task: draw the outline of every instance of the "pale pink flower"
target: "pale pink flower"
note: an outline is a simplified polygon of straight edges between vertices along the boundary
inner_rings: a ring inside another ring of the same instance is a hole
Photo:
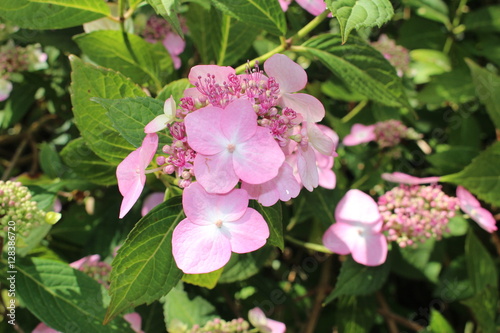
[[[296,92],[304,89],[308,81],[306,72],[301,66],[293,61],[285,55],[281,54],[275,54],[264,62],[264,68],[267,75],[274,78],[279,85],[279,97],[278,104],[283,107],[288,107],[303,115],[305,121],[312,122],[319,122],[325,117],[325,111],[324,107],[320,101],[311,95]]]
[[[264,245],[269,235],[269,229],[266,222],[258,212],[248,206],[249,201],[247,192],[241,189],[235,189],[225,194],[209,194],[197,181],[185,189],[183,195],[183,206],[186,218],[179,223],[174,230],[172,238],[172,252],[177,265],[184,273],[190,274],[207,273],[223,267],[229,260],[232,252],[239,253],[245,253],[255,251]]]
[[[4,101],[5,100],[9,97],[11,92],[13,88],[13,86],[11,82],[5,79],[1,78],[0,79],[0,102]]]
[[[375,125],[368,125],[368,126],[360,124],[354,124],[351,129],[351,131],[348,135],[344,137],[343,142],[344,146],[351,146],[358,145],[362,143],[365,143],[376,140],[375,131]]]
[[[278,0],[283,11],[285,12],[287,11],[290,4],[292,0]]]
[[[458,186],[456,192],[457,197],[459,201],[459,205],[462,211],[464,212],[482,228],[488,232],[491,233],[497,230],[496,221],[493,215],[487,210],[481,207],[480,202],[468,191],[462,186]]]
[[[173,122],[176,116],[176,105],[175,101],[172,96],[166,100],[164,104],[164,114],[159,115],[157,116],[145,126],[144,131],[146,133],[155,133],[166,128],[169,123]]]
[[[321,13],[327,9],[325,1],[321,0],[296,0],[297,3],[303,8],[311,14],[315,16],[317,16],[321,14]]]
[[[376,202],[368,195],[356,189],[348,191],[336,207],[335,214],[336,223],[329,227],[323,236],[323,244],[334,253],[345,255],[351,253],[354,260],[359,263],[368,266],[376,266],[385,262],[388,250],[385,236],[381,233],[382,221],[382,217],[379,212]]]
[[[390,182],[406,184],[413,185],[433,183],[435,183],[439,182],[440,177],[435,176],[433,177],[427,177],[421,178],[409,175],[404,173],[398,172],[395,172],[391,173],[382,173],[381,178],[385,180]]]
[[[236,100],[227,105],[225,109],[209,106],[187,115],[185,119],[185,125],[189,144],[197,153],[194,162],[194,170],[196,178],[209,193],[226,193],[233,189],[240,179],[248,184],[261,184],[270,180],[278,175],[278,171],[285,159],[282,151],[268,130],[257,125],[257,116],[249,100]]]
[[[138,199],[144,187],[146,179],[145,172],[146,167],[150,164],[156,152],[158,145],[158,135],[154,133],[152,134],[147,134],[143,141],[142,146],[132,152],[118,165],[116,173],[120,193],[123,195],[123,200],[120,209],[120,213],[119,217],[122,218],[127,214]]]
[[[184,50],[186,44],[184,39],[177,34],[173,32],[168,32],[162,42],[165,47],[169,53],[173,62],[175,70],[181,68],[181,60],[179,56]]]
[[[144,216],[155,207],[164,201],[165,193],[161,192],[156,192],[149,194],[144,200],[143,205],[141,211],[141,215]]]
[[[286,330],[286,326],[284,323],[267,318],[264,312],[260,308],[256,307],[251,309],[248,314],[248,318],[251,324],[259,330],[259,332],[270,333],[284,333]]]
[[[249,184],[242,182],[241,188],[247,191],[250,199],[255,199],[264,206],[273,206],[278,200],[287,201],[298,196],[300,192],[301,186],[297,181],[293,173],[292,167],[287,163],[283,163],[278,172],[278,176],[264,183],[256,185]]]

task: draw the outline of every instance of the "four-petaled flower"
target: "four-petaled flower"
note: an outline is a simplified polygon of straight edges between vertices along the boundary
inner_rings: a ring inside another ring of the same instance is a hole
[[[344,146],[353,146],[372,141],[376,140],[375,131],[375,125],[370,125],[354,124],[351,129],[351,131],[348,135],[344,137],[343,142]]]
[[[491,233],[497,230],[496,221],[493,215],[487,210],[481,207],[480,202],[468,191],[462,186],[458,186],[456,192],[457,197],[459,201],[459,205],[462,211],[469,215],[471,219],[478,223],[479,226],[488,232]]]
[[[249,199],[246,191],[239,189],[235,189],[225,194],[211,194],[205,191],[198,181],[184,190],[182,202],[186,218],[177,225],[172,235],[172,247],[173,255],[178,267],[185,273],[190,274],[206,273],[214,271],[224,266],[230,260],[231,252],[240,253],[246,253],[254,251],[263,246],[269,236],[269,228],[263,217],[255,210],[248,207]]]

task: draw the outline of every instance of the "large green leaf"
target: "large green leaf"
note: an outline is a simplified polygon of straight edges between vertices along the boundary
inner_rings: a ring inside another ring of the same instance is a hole
[[[146,0],[154,9],[156,13],[164,17],[176,31],[180,36],[184,37],[182,29],[177,14],[177,9],[180,4],[180,0]]]
[[[169,54],[165,47],[160,44],[150,44],[140,37],[132,34],[124,33],[120,31],[101,30],[75,36],[74,40],[87,56],[96,63],[103,66],[120,72],[129,77],[136,82],[142,84],[152,81],[155,85],[154,89],[160,90],[163,82],[166,78],[167,74],[172,72],[173,68],[172,62]]]
[[[500,205],[500,170],[497,165],[500,165],[500,142],[496,142],[480,154],[466,167],[461,171],[457,173],[441,177],[439,181],[453,183],[457,185],[461,185],[476,195],[481,199],[495,205]]]
[[[496,128],[500,130],[500,95],[498,92],[500,88],[500,76],[497,75],[479,66],[470,59],[465,59],[465,60],[471,71],[472,77],[475,87],[475,91],[481,102],[485,104],[486,109]]]
[[[179,281],[183,274],[177,267],[172,254],[172,234],[176,225],[184,216],[180,197],[175,197],[157,206],[138,222],[127,238],[124,244],[120,249],[112,264],[111,283],[110,289],[111,301],[105,320],[107,322],[126,309],[145,303],[150,303],[167,294]]]
[[[409,107],[408,103],[401,80],[397,75],[393,66],[376,50],[359,38],[352,36],[348,44],[342,45],[342,40],[340,35],[336,34],[323,34],[304,43],[300,49],[319,59],[331,72],[344,81],[353,92],[357,92],[372,100],[376,101],[389,106],[400,106]]]
[[[256,201],[251,201],[250,206],[258,211],[264,218],[268,224],[270,232],[268,243],[269,244],[279,247],[283,252],[284,248],[283,226],[282,219],[283,221],[281,203],[279,200],[275,205],[269,207],[262,206],[262,205]]]
[[[17,262],[16,289],[25,306],[44,323],[58,331],[65,332],[70,332],[74,331],[103,333],[112,332],[133,332],[128,323],[120,317],[104,326],[102,322],[106,311],[106,304],[109,299],[106,289],[97,282],[83,273],[70,267],[68,264],[44,259],[34,258],[30,261],[21,261]]]
[[[260,0],[211,0],[212,2],[218,9],[242,22],[259,29],[263,29],[277,36],[285,36],[287,28],[284,13],[280,6],[278,1]]]
[[[172,96],[178,105],[181,98],[183,97],[185,89],[192,87],[188,79],[183,78],[175,81],[173,81],[168,84],[161,89],[156,98],[162,101],[164,101]]]
[[[209,63],[214,60],[219,65],[232,65],[244,55],[252,45],[260,30],[254,27],[237,20],[228,15],[224,14],[212,7],[209,11],[200,5],[192,4],[187,16],[187,22],[194,42],[204,63]]]
[[[326,2],[333,15],[337,18],[340,24],[342,38],[342,42],[345,43],[350,33],[353,29],[368,28],[376,26],[380,27],[391,19],[394,14],[394,11],[391,2],[387,0],[328,0]]]
[[[377,305],[374,297],[372,296],[361,297],[349,296],[340,296],[337,306],[337,310],[335,313],[336,322],[338,325],[339,332],[350,333],[360,333],[369,332],[375,321]]]
[[[452,327],[445,318],[439,311],[435,309],[431,309],[431,315],[430,324],[429,328],[431,332],[450,333],[455,333],[454,329]]]
[[[100,0],[0,0],[0,17],[5,19],[22,28],[33,29],[61,29],[76,26],[110,15],[110,11],[106,3]]]
[[[113,100],[97,98],[93,100],[105,107],[108,111],[108,115],[114,126],[124,138],[134,146],[140,147],[145,136],[144,127],[158,115],[164,114],[163,108],[164,104],[162,101],[148,97],[138,97],[136,98],[129,98]],[[163,133],[159,131],[160,143],[160,148],[166,144],[171,143],[171,140]]]
[[[97,156],[89,147],[83,138],[77,138],[77,139],[70,141],[61,152],[61,157],[66,165],[74,171],[76,175],[96,184],[103,185],[113,185],[117,183],[115,172],[116,170],[116,165],[106,161]]]
[[[119,164],[134,148],[131,144],[126,141],[112,125],[111,120],[106,116],[107,110],[100,105],[90,100],[94,97],[112,99],[117,99],[131,97],[143,97],[146,95],[139,86],[135,85],[132,81],[121,74],[110,70],[86,64],[76,56],[70,56],[70,60],[72,68],[72,92],[71,97],[76,124],[82,136],[93,151],[101,158],[115,165]]]
[[[342,265],[335,288],[331,294],[325,299],[324,303],[326,304],[338,297],[344,295],[351,296],[368,295],[380,289],[386,280],[390,270],[390,262],[388,261],[381,265],[373,267],[366,266],[356,263],[352,258],[348,258]]]
[[[469,13],[465,17],[464,23],[467,30],[470,30],[478,32],[500,32],[500,5],[494,5],[492,6],[482,7]]]
[[[222,274],[217,282],[224,283],[230,283],[238,281],[243,281],[258,273],[259,271],[264,265],[266,261],[270,256],[273,251],[271,246],[264,246],[264,247],[253,252],[242,254],[232,253],[230,261],[225,265]]]

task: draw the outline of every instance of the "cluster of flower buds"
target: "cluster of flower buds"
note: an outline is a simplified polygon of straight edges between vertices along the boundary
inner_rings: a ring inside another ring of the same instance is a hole
[[[400,121],[392,119],[390,120],[378,122],[372,125],[353,124],[351,131],[343,140],[343,144],[347,146],[352,146],[373,141],[377,142],[380,148],[395,147],[404,139],[413,140],[417,140],[421,138],[421,134],[417,133],[413,128],[409,128]]]
[[[249,332],[250,324],[242,318],[234,319],[230,321],[226,321],[222,319],[216,318],[206,323],[203,327],[195,325],[190,329],[183,331],[183,333],[245,333]]]
[[[410,59],[409,53],[407,49],[399,45],[396,45],[394,40],[390,39],[386,34],[381,34],[377,42],[372,42],[371,45],[381,53],[390,62],[392,66],[396,68],[398,76],[402,77],[409,67]]]
[[[70,264],[70,266],[83,272],[107,288],[109,287],[109,279],[112,267],[107,263],[100,260],[100,255],[91,255],[82,258]]]
[[[1,226],[0,235],[8,230],[9,221],[15,221],[16,231],[20,236],[27,237],[32,229],[47,223],[52,222],[53,217],[37,207],[37,202],[32,201],[32,197],[27,187],[18,182],[6,181],[0,181],[0,218]]]
[[[443,233],[448,231],[448,223],[451,218],[455,216],[459,207],[459,202],[457,198],[448,196],[441,190],[441,186],[437,185],[430,185],[426,186],[418,185],[406,185],[402,184],[387,192],[378,199],[378,206],[384,221],[382,229],[386,232],[387,241],[394,241],[398,243],[400,247],[410,246],[419,242],[423,242],[430,238],[440,239]]]

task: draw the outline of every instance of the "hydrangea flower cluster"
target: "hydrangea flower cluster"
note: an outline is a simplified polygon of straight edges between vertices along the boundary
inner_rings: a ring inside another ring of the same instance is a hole
[[[406,126],[401,121],[390,119],[392,120],[383,121],[370,125],[354,124],[351,129],[351,131],[343,140],[343,144],[347,146],[352,146],[373,141],[377,142],[380,148],[384,148],[397,146],[401,141],[403,139],[416,140],[421,138],[421,135],[415,132],[415,130]]]
[[[387,192],[378,199],[378,206],[384,221],[382,229],[387,232],[386,234],[388,241],[394,241],[398,243],[400,247],[410,246],[418,242],[423,242],[430,238],[441,239],[443,233],[448,231],[448,223],[451,218],[454,217],[459,207],[459,199],[446,195],[441,189],[441,185],[431,185],[427,186],[415,185],[406,185],[402,184]]]
[[[37,202],[31,200],[32,196],[27,187],[23,186],[20,182],[5,181],[0,181],[0,223],[1,227],[0,232],[0,236],[5,237],[4,232],[7,231],[9,221],[15,221],[16,232],[23,237],[27,237],[29,233],[32,229],[47,223],[53,224],[59,220],[60,214],[55,213],[49,214],[37,207]]]
[[[408,50],[400,45],[396,45],[394,40],[390,39],[386,34],[381,34],[377,42],[372,42],[371,45],[376,49],[383,54],[383,55],[396,69],[398,76],[402,77],[409,68],[410,58]]]
[[[116,169],[120,192],[124,197],[120,213],[122,218],[137,200],[144,186],[146,169],[157,149],[158,139],[156,132],[167,129],[173,142],[161,148],[164,154],[157,157],[156,161],[162,172],[177,176],[179,187],[184,188],[183,205],[187,218],[178,225],[173,234],[173,254],[179,267],[186,273],[205,273],[221,268],[229,259],[231,252],[242,253],[253,251],[264,245],[269,235],[268,226],[260,214],[248,207],[248,199],[255,199],[265,206],[271,206],[279,200],[286,201],[297,196],[302,185],[311,191],[320,184],[333,188],[336,181],[332,169],[338,137],[330,128],[316,124],[326,115],[322,103],[310,94],[298,93],[307,84],[307,74],[300,66],[284,55],[276,54],[263,63],[267,76],[257,67],[238,76],[233,68],[210,65],[194,66],[189,75],[189,80],[195,87],[186,89],[178,107],[171,97],[165,102],[164,113],[152,120],[145,128],[146,136],[141,147],[129,155]]]
[[[249,323],[242,318],[239,318],[228,321],[218,318],[216,318],[208,322],[204,326],[195,325],[191,328],[175,328],[174,330],[170,329],[171,332],[176,333],[240,333],[248,333],[250,327]]]

